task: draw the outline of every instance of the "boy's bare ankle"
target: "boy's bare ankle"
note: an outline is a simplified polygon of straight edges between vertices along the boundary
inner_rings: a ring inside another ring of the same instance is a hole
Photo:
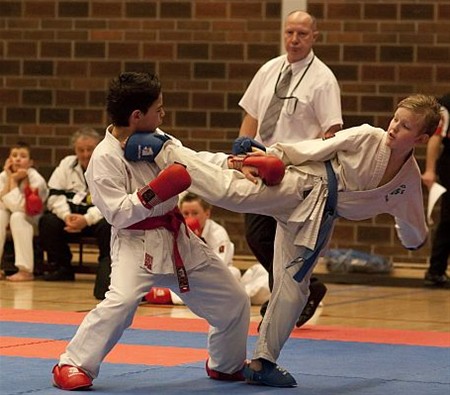
[[[262,363],[260,359],[254,359],[250,362],[249,366],[252,370],[257,371],[263,370],[262,369]]]

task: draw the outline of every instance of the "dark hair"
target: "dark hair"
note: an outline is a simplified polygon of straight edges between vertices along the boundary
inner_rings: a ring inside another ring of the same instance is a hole
[[[129,118],[133,111],[137,110],[146,113],[151,105],[159,98],[161,91],[161,85],[159,79],[155,74],[139,72],[124,72],[110,82],[107,98],[106,109],[112,123],[116,126],[129,126]]]
[[[31,148],[29,144],[23,141],[18,141],[10,147],[10,154],[13,149],[26,149],[28,152],[31,159]]]

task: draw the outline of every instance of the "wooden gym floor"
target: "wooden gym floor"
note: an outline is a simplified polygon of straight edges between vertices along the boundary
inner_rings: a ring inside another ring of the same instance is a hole
[[[423,287],[399,287],[358,284],[341,284],[327,283],[328,291],[324,299],[323,304],[310,324],[315,325],[322,325],[370,328],[382,328],[450,332],[450,294],[448,289],[438,289]],[[85,312],[91,310],[98,302],[92,295],[94,274],[77,274],[75,282],[48,282],[37,280],[30,282],[14,283],[0,280],[0,308],[28,309]],[[142,304],[138,309],[137,315],[146,316],[190,318],[195,317],[185,306],[161,306]],[[259,306],[252,306],[252,321],[259,321]],[[411,276],[423,278],[423,271],[411,268]]]

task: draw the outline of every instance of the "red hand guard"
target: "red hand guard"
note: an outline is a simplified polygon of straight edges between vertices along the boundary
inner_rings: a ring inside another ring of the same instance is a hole
[[[200,223],[197,218],[188,216],[190,217],[185,218],[186,225],[197,235],[200,236],[201,234]]]
[[[175,196],[187,189],[191,184],[191,178],[185,167],[181,164],[175,163],[165,169],[154,179],[146,186],[142,188],[138,191],[138,196],[144,206],[149,209],[153,208],[154,206]]]
[[[252,166],[258,169],[258,173],[259,177],[263,180],[266,185],[271,186],[280,184],[284,176],[285,172],[285,166],[283,162],[278,158],[274,156],[248,156],[244,158],[243,163],[244,166]]]
[[[25,195],[25,208],[26,214],[30,216],[34,216],[40,214],[43,210],[43,203],[38,193],[38,189],[31,188],[30,186],[26,186],[24,191]]]

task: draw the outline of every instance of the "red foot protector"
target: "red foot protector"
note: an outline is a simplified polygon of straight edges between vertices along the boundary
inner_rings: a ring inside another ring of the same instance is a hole
[[[207,359],[205,366],[207,374],[211,379],[226,381],[243,381],[245,380],[242,369],[236,372],[230,374],[226,373],[223,373],[209,368],[208,365],[208,361]]]
[[[145,295],[145,299],[148,303],[155,304],[173,304],[171,296],[170,291],[168,288],[164,288],[154,287]]]
[[[53,369],[53,381],[55,386],[61,389],[66,390],[86,389],[92,386],[92,379],[84,372],[80,369],[74,366],[66,365],[60,366],[56,365]]]

